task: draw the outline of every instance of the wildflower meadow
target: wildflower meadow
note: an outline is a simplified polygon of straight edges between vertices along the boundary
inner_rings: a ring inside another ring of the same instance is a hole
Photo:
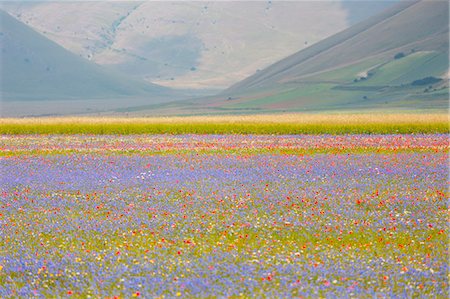
[[[448,176],[449,140],[445,134],[375,135],[234,135],[1,135],[0,254],[0,298],[165,298],[182,297],[357,298],[449,298],[448,216],[449,180]]]

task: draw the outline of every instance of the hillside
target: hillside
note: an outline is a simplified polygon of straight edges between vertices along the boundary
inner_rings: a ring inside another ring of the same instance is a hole
[[[1,24],[0,42],[2,57],[2,84],[3,100],[19,99],[26,100],[32,99],[71,98],[87,97],[92,98],[118,96],[128,96],[145,95],[149,93],[162,94],[168,93],[168,89],[155,85],[128,79],[118,74],[105,69],[71,53],[13,18],[4,12],[0,10]]]
[[[118,71],[170,87],[206,89],[224,89],[263,68],[293,53],[348,27],[349,23],[348,18],[356,13],[349,13],[350,8],[359,8],[357,15],[364,15],[377,8],[364,3],[349,1],[345,9],[340,2],[320,1],[315,2],[295,1],[151,1],[143,2],[101,1],[91,2],[57,1],[33,3],[20,1],[16,3],[12,2],[4,4],[4,8],[12,15],[70,51],[98,64],[107,66]]]
[[[129,113],[145,115],[180,114],[232,114],[294,111],[425,110],[448,110],[448,58],[449,4],[445,1],[403,1],[380,13],[310,46],[305,39],[313,42],[332,31],[346,27],[342,19],[342,11],[336,3],[289,3],[292,15],[305,7],[304,13],[311,13],[310,18],[302,21],[315,26],[305,26],[289,13],[284,19],[279,17],[287,8],[288,4],[253,2],[224,3],[176,2],[172,4],[155,2],[102,2],[88,3],[76,2],[2,3],[3,7],[34,30],[3,13],[0,40],[2,52],[2,115],[26,115],[96,113]],[[235,84],[216,96],[198,98],[199,94],[211,94],[213,88],[237,81],[251,73],[255,74]],[[142,81],[142,77],[170,86],[187,86],[206,89],[175,91]],[[267,65],[281,55],[293,52],[293,46],[299,51],[261,70],[259,66]],[[354,2],[344,2],[355,9]],[[197,99],[177,101],[193,96]],[[341,19],[334,28],[329,26]]]
[[[294,54],[262,70],[225,90],[220,97],[211,98],[198,101],[197,105],[204,107],[204,111],[225,113],[248,112],[255,113],[273,111],[347,110],[370,109],[448,109],[448,38],[449,30],[448,1],[409,1],[398,4],[379,14]],[[190,107],[186,105],[178,111],[188,111]]]
[[[7,115],[14,110],[24,109],[30,105],[42,106],[42,112],[55,113],[57,106],[67,113],[73,113],[64,102],[77,100],[77,110],[83,109],[84,104],[91,105],[96,100],[102,100],[106,103],[122,99],[143,98],[147,104],[173,99],[174,93],[167,88],[129,78],[99,66],[66,50],[12,17],[0,9],[1,27],[0,31],[1,63],[1,87],[2,115]],[[119,106],[129,105],[130,101],[125,99]],[[26,111],[15,111],[22,113],[27,114]],[[103,109],[111,107],[107,104]]]

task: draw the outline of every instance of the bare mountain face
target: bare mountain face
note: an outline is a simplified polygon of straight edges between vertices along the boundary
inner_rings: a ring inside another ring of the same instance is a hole
[[[12,15],[70,51],[101,65],[156,83],[171,87],[209,89],[222,89],[291,54],[341,30],[348,27],[348,12],[339,2],[315,1],[226,1],[222,2],[186,1],[117,2],[113,1],[83,2],[66,2],[31,2],[8,3],[3,5],[4,9]]]

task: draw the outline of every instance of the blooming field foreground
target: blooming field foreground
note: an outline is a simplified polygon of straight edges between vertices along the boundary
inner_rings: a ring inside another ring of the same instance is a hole
[[[0,259],[0,297],[90,297],[94,298],[119,297],[273,297],[448,297],[449,280],[448,255],[448,135],[425,135],[273,136],[214,135],[44,136],[1,136]]]

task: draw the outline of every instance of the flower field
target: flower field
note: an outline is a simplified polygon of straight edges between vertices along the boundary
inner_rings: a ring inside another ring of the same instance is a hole
[[[349,298],[445,298],[449,298],[448,187],[449,138],[444,134],[379,135],[236,135],[2,135],[0,140],[0,298],[38,298],[47,297],[88,298],[258,297]]]

